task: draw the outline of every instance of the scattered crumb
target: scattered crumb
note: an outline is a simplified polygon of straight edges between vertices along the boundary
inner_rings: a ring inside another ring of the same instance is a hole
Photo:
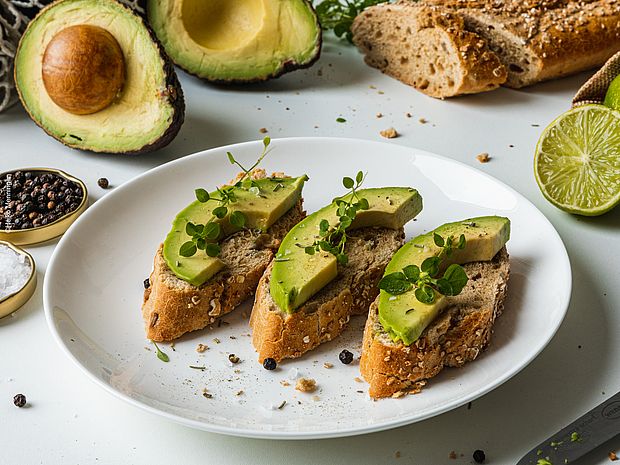
[[[408,112],[406,114],[405,112],[405,116],[408,118],[411,118],[412,116],[412,114]]]
[[[285,399],[277,408],[279,409],[277,410],[281,410],[286,404],[287,403]]]
[[[319,76],[319,77],[323,75],[323,69],[321,68],[319,68],[317,72],[317,76]]]
[[[454,460],[457,458],[457,453],[456,455],[455,451],[451,451],[449,454],[449,459]]]
[[[175,346],[175,342],[171,342],[169,346],[170,346],[170,348],[174,351],[176,351]]]
[[[233,353],[232,353],[228,355],[228,359],[232,364],[236,364],[240,362],[240,358]]]
[[[334,366],[333,364],[328,362],[324,362],[323,366],[328,369],[332,368]]]
[[[384,93],[384,91],[379,91],[377,92],[379,95],[383,95]]]
[[[280,384],[285,387],[291,386],[290,385],[290,384],[287,380],[284,380],[280,381]]]
[[[403,391],[397,391],[396,393],[392,394],[391,398],[399,398],[404,396],[405,394],[405,392]]]
[[[202,394],[204,397],[209,399],[213,397],[213,395],[209,393],[207,388],[204,388],[202,392]]]
[[[213,340],[216,344],[220,344],[221,341],[217,338],[214,338]]]
[[[401,452],[397,450],[394,455],[397,459],[401,457]]]
[[[614,451],[610,451],[608,455],[610,461],[616,461],[619,459]]]
[[[427,122],[429,121],[424,118],[420,118],[419,121],[420,124],[424,124],[429,123]]]
[[[244,394],[244,391],[243,390],[239,390],[236,394],[236,396],[240,396]]]
[[[268,130],[264,127],[263,127],[259,129],[259,133],[264,134],[268,132]]]
[[[147,346],[144,346],[144,349],[148,351],[151,351],[151,348]]]
[[[316,401],[320,401],[320,397],[316,395],[315,394],[312,398],[312,400],[316,402]]]
[[[374,90],[375,89],[377,88],[373,85],[370,85],[369,88]]]
[[[231,335],[228,337],[232,340],[235,340],[236,338],[236,336]]]
[[[475,157],[481,163],[486,163],[490,161],[490,157],[488,153],[481,153]]]
[[[398,137],[399,134],[398,133],[395,128],[391,127],[390,128],[380,131],[380,135],[385,138],[389,138],[389,139]]]
[[[209,349],[209,347],[201,343],[199,343],[196,348],[196,352],[200,353],[204,353],[205,351]]]
[[[361,383],[364,381],[358,377],[355,377],[354,380],[359,383]]]
[[[305,378],[301,377],[303,378],[299,378],[296,384],[295,389],[301,392],[303,392],[310,393],[315,391],[317,387],[316,385],[316,381],[313,379],[309,378]]]
[[[383,114],[379,112],[379,113],[376,114],[376,118],[382,118],[383,116]]]
[[[538,127],[541,125],[537,124],[531,124],[532,127]]]
[[[514,145],[513,144],[509,144],[509,148],[514,148]]]

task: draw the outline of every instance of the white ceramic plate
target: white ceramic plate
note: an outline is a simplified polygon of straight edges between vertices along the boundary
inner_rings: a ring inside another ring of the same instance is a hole
[[[44,285],[44,304],[49,325],[58,343],[92,380],[112,393],[134,405],[189,426],[215,432],[252,437],[290,439],[334,437],[366,433],[412,423],[458,407],[495,388],[520,371],[545,347],[560,325],[568,306],[571,287],[570,263],[560,238],[548,220],[526,199],[502,183],[466,165],[416,149],[358,140],[318,138],[276,139],[263,166],[269,171],[283,171],[292,175],[308,174],[310,178],[304,191],[305,207],[310,212],[322,207],[343,190],[340,179],[361,169],[368,172],[365,186],[407,185],[419,189],[426,206],[416,221],[405,226],[409,238],[443,223],[480,215],[500,214],[512,219],[512,237],[507,247],[511,256],[511,275],[505,311],[498,321],[491,346],[477,361],[459,370],[447,369],[429,383],[420,395],[374,402],[368,399],[367,385],[359,380],[358,362],[343,366],[338,360],[338,354],[345,347],[359,356],[364,318],[354,318],[346,334],[297,360],[282,363],[276,371],[266,371],[256,362],[247,321],[249,302],[223,319],[227,324],[186,335],[172,349],[167,343],[160,346],[170,357],[170,363],[160,361],[144,333],[141,312],[143,280],[149,275],[155,250],[164,237],[175,214],[193,199],[194,187],[213,188],[237,173],[227,160],[226,151],[232,151],[247,167],[261,152],[262,142],[252,142],[206,151],[158,167],[117,188],[87,210],[62,238],[51,259]],[[320,389],[314,394],[304,394],[293,389],[298,376],[315,378]],[[231,352],[242,359],[236,366],[227,361]],[[201,355],[195,349],[200,342],[211,348]],[[206,387],[213,398],[201,395]],[[324,362],[333,363],[333,369],[324,368]],[[206,366],[204,372],[189,366]]]

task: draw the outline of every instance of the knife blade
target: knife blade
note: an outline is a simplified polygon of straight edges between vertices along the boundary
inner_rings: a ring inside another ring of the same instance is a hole
[[[578,459],[605,442],[620,434],[620,391],[538,445],[529,452],[516,465],[561,465],[574,463]]]

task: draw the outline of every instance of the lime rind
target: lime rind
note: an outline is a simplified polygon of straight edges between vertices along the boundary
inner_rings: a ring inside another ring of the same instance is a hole
[[[534,165],[536,180],[545,198],[560,209],[572,213],[587,216],[598,216],[610,210],[620,203],[620,112],[613,110],[601,105],[586,105],[572,109],[561,115],[544,130],[537,144]]]

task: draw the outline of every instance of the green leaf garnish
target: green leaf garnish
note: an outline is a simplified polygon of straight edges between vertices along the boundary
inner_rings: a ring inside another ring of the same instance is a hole
[[[387,292],[392,295],[399,295],[404,293],[408,291],[412,288],[412,284],[409,281],[406,276],[403,272],[395,272],[387,275],[382,278],[379,283],[379,289],[383,290]]]
[[[196,252],[197,248],[196,244],[192,241],[187,241],[180,247],[179,254],[184,257],[189,257],[193,256]]]
[[[339,117],[335,120],[339,123],[345,123],[346,121],[346,119],[341,117]]]
[[[205,251],[208,256],[212,257],[216,257],[220,254],[221,250],[221,247],[216,243],[207,243],[206,246]]]
[[[245,225],[247,220],[245,214],[244,214],[240,211],[233,211],[230,216],[230,223],[234,226],[239,228],[243,228]]]
[[[417,300],[423,303],[427,304],[431,304],[435,300],[435,296],[433,288],[430,285],[426,284],[421,287],[416,288],[415,293]]]
[[[324,30],[328,30],[333,29],[336,36],[352,42],[352,35],[350,29],[353,21],[357,15],[367,7],[378,4],[387,2],[389,0],[321,0],[315,7],[321,25]]]
[[[195,190],[195,192],[196,198],[202,203],[204,203],[210,200],[210,195],[205,189],[199,188]]]
[[[165,353],[162,351],[161,351],[159,347],[155,341],[152,341],[152,342],[156,348],[157,358],[164,362],[169,362],[169,356]]]

